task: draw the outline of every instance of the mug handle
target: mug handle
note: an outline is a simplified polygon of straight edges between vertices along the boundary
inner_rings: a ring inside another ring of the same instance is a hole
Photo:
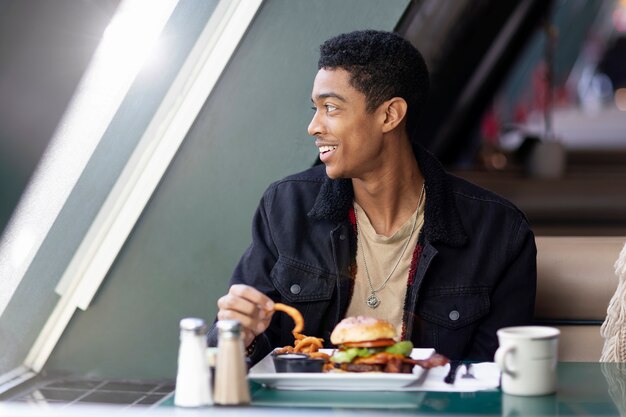
[[[517,349],[513,346],[509,346],[507,347],[501,347],[497,349],[495,356],[495,361],[499,368],[504,372],[512,376],[516,376],[518,370],[513,366],[511,366],[510,362],[505,359]]]

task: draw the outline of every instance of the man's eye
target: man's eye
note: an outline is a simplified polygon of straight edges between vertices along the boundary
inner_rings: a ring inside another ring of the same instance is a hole
[[[327,112],[331,112],[336,110],[337,109],[334,105],[330,104],[326,104],[325,107]]]
[[[314,106],[310,107],[312,109],[310,110],[317,111],[317,107]]]

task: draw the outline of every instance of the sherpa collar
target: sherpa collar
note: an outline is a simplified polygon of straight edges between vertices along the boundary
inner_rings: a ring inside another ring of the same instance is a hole
[[[457,247],[463,246],[467,240],[467,236],[461,222],[455,203],[448,176],[441,164],[432,154],[419,145],[414,145],[413,149],[419,167],[425,179],[426,200],[425,219],[423,230],[426,239],[431,242],[440,242],[450,246]],[[311,211],[307,214],[313,218],[338,222],[348,219],[348,211],[353,204],[354,194],[351,179],[340,179],[334,180],[326,177]]]

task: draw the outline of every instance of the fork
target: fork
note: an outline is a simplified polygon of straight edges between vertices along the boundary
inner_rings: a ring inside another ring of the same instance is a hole
[[[462,374],[461,378],[466,379],[476,379],[471,370],[472,363],[466,363],[464,364],[466,369],[466,370],[464,374]]]
[[[462,365],[462,362],[457,360],[453,360],[450,364],[450,368],[448,374],[444,377],[444,382],[448,384],[454,384],[455,379],[456,377],[456,373],[460,365]]]

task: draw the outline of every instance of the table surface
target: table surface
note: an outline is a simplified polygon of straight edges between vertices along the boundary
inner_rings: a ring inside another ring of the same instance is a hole
[[[470,393],[428,392],[357,392],[281,391],[264,388],[256,384],[252,385],[252,407],[216,407],[193,409],[181,409],[173,406],[173,397],[155,408],[135,410],[131,408],[117,412],[117,416],[127,415],[178,416],[184,413],[186,417],[201,416],[287,416],[355,416],[364,417],[372,415],[429,415],[524,416],[528,415],[541,416],[620,416],[626,416],[626,363],[590,363],[562,362],[558,365],[558,386],[556,394],[536,397],[519,397],[507,395],[498,390],[483,391]],[[88,414],[93,417],[111,415],[111,408],[103,406],[78,407],[72,406],[60,409],[54,408],[30,407],[0,402],[0,415],[31,416],[67,416]]]
[[[447,414],[517,416],[533,415],[540,416],[619,415],[626,416],[626,363],[603,363],[560,362],[558,366],[558,385],[557,394],[533,397],[522,397],[503,394],[500,390],[492,390],[467,393],[433,392],[381,392],[313,391],[283,391],[265,388],[255,384],[252,387],[252,408],[278,407],[293,410],[295,408],[318,412],[324,410],[343,410],[342,415],[364,415],[362,411],[374,411],[383,413],[409,415],[420,414]]]
[[[626,393],[626,364],[613,364],[563,362],[558,364],[558,388],[556,394],[536,397],[520,397],[503,394],[500,390],[481,391],[470,393],[426,392],[340,392],[282,391],[260,388],[253,391],[253,405],[262,406],[369,409],[388,410],[404,414],[454,414],[501,415],[619,415],[618,402],[623,413],[626,412],[624,405]]]

